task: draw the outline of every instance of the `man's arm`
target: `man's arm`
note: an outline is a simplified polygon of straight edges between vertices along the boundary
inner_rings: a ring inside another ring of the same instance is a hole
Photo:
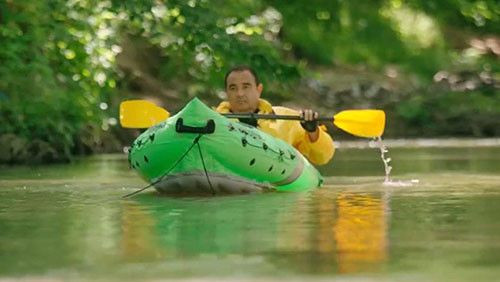
[[[294,147],[312,163],[319,165],[326,164],[333,156],[335,150],[332,138],[330,136],[326,131],[326,127],[314,125],[314,127],[311,126],[311,132],[307,132],[299,121],[277,120],[273,121],[267,120],[259,120],[259,128],[265,132],[290,144]],[[300,112],[292,109],[280,106],[272,107],[273,112],[278,115],[300,115]]]
[[[318,165],[322,165],[328,163],[334,155],[335,149],[332,138],[325,130],[324,126],[319,127],[315,133],[318,137],[315,140],[311,138],[310,133],[303,134],[301,139],[295,147],[314,164]]]
[[[298,149],[313,163],[319,165],[327,163],[333,156],[334,150],[333,140],[331,138],[325,131],[325,128],[321,129],[318,125],[318,113],[310,109],[306,109],[301,111],[301,116],[305,119],[300,124],[305,131],[304,140],[300,144]]]
[[[304,119],[304,121],[300,123],[304,129],[306,131],[310,141],[314,143],[318,140],[320,134],[317,120],[318,116],[319,116],[317,112],[315,112],[310,109],[306,109],[301,111],[301,115]]]

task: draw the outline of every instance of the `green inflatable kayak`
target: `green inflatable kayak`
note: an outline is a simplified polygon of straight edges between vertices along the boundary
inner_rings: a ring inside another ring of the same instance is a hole
[[[225,117],[214,111],[195,97],[179,113],[150,128],[139,136],[133,143],[129,151],[129,162],[131,167],[160,192],[172,194],[238,194],[273,190],[282,191],[298,191],[319,187],[323,181],[319,172],[294,148],[285,142],[275,138],[253,127]]]

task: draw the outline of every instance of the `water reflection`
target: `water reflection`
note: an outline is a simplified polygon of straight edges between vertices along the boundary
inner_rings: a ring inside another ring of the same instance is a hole
[[[364,194],[348,192],[334,192],[330,190],[321,190],[311,193],[282,193],[216,198],[187,198],[175,199],[161,197],[155,194],[141,195],[125,203],[122,218],[122,236],[123,253],[125,261],[142,261],[146,259],[164,261],[183,259],[195,260],[200,257],[229,258],[260,258],[264,264],[280,271],[308,273],[352,273],[379,270],[386,260],[388,240],[387,232],[388,212],[387,200],[382,193]]]
[[[342,193],[336,198],[337,208],[337,217],[334,226],[334,236],[337,247],[336,251],[340,273],[350,273],[365,270],[374,270],[380,267],[387,257],[387,248],[388,242],[387,232],[388,210],[386,197],[367,194]]]
[[[155,222],[149,214],[141,211],[141,207],[134,203],[128,202],[122,207],[124,208],[122,216],[122,237],[121,244],[124,257],[126,261],[132,261],[130,262],[139,261],[150,260],[149,258],[162,257],[162,249],[157,247],[158,243],[156,242],[154,227]]]
[[[317,277],[337,278],[336,273],[359,273],[368,280],[455,281],[457,277],[467,280],[494,281],[499,275],[500,243],[500,185],[499,148],[414,150],[403,149],[391,151],[396,172],[410,172],[422,182],[414,187],[382,187],[383,170],[376,150],[340,151],[329,175],[343,175],[328,177],[324,188],[304,193],[274,193],[257,195],[205,198],[168,198],[146,193],[123,201],[120,197],[143,184],[134,172],[128,171],[126,159],[116,158],[90,159],[71,166],[0,168],[0,277],[31,277],[35,280],[147,280],[190,278],[221,280],[234,280],[235,275],[250,280],[260,277],[284,278],[294,276],[307,282]],[[354,178],[345,175],[360,174]]]

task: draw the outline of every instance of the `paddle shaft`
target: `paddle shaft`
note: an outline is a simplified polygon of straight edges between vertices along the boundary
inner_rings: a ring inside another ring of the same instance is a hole
[[[377,137],[383,134],[385,126],[385,113],[380,110],[367,109],[365,110],[347,110],[341,111],[330,117],[321,117],[315,120],[323,122],[332,122],[336,127],[341,129],[352,135],[368,138]],[[128,128],[148,128],[156,124],[169,118],[170,114],[164,109],[148,101],[142,100],[129,100],[120,103],[120,122],[123,127]],[[304,121],[304,118],[298,115],[284,115],[248,113],[228,113],[223,115],[229,118],[251,119],[286,120],[291,120]]]
[[[223,116],[230,118],[250,118],[259,119],[278,120],[276,119],[285,120],[296,120],[303,121],[304,119],[303,117],[294,115],[286,115],[264,114],[260,114],[248,113],[240,114],[228,113],[224,113]],[[322,121],[327,122],[325,121],[333,122],[335,118],[331,117],[320,117],[315,120],[320,121]]]

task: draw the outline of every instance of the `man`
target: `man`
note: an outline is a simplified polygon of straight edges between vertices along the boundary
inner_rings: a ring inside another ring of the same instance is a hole
[[[252,113],[267,114],[290,115],[301,115],[305,121],[299,122],[300,121],[240,119],[240,121],[257,127],[263,131],[292,145],[313,163],[318,165],[325,164],[332,158],[335,150],[332,139],[325,131],[325,127],[319,127],[317,121],[318,113],[308,109],[300,112],[284,107],[273,107],[270,103],[265,100],[260,98],[263,90],[263,86],[254,70],[247,66],[238,66],[228,71],[225,77],[225,87],[228,101],[221,102],[216,110],[221,113]]]

